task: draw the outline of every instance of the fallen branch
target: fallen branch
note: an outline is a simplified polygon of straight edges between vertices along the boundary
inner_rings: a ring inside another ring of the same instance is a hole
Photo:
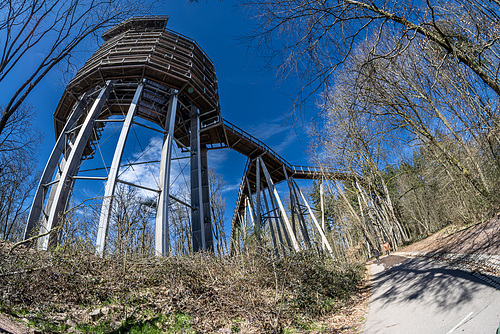
[[[14,244],[11,248],[9,252],[9,254],[11,254],[15,248],[16,248],[24,244],[29,243],[35,240],[50,234],[51,233],[58,231],[60,228],[61,230],[61,226],[56,226],[47,232],[31,237],[25,240],[20,241]]]
[[[33,268],[19,271],[13,272],[8,273],[0,274],[0,277],[11,276],[20,274],[31,273],[31,272],[40,270],[45,269],[51,267],[48,265],[46,266],[45,266],[37,268]]]

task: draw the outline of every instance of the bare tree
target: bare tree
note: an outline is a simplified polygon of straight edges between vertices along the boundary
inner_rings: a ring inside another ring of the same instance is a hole
[[[257,20],[258,28],[249,40],[269,57],[269,65],[278,64],[278,70],[285,77],[294,72],[303,82],[299,103],[321,92],[320,122],[315,122],[316,150],[318,162],[334,169],[341,169],[363,178],[366,184],[338,184],[330,195],[339,213],[332,221],[332,236],[339,239],[338,243],[357,251],[365,242],[372,243],[383,238],[391,238],[397,245],[409,237],[418,237],[452,221],[468,221],[480,218],[498,206],[499,198],[494,191],[498,186],[499,156],[498,97],[500,93],[499,69],[500,65],[500,1],[430,0],[424,2],[344,0],[315,2],[298,0],[242,0]]]
[[[213,169],[209,169],[210,204],[212,215],[213,230],[215,241],[215,252],[220,256],[227,254],[227,243],[224,226],[226,201],[222,195],[222,192],[226,184],[222,176]]]
[[[2,44],[0,51],[0,84],[18,85],[12,95],[6,98],[6,104],[2,111],[2,115],[0,119],[0,134],[5,130],[8,121],[42,79],[58,64],[72,56],[72,52],[90,36],[95,35],[103,29],[115,24],[131,15],[136,15],[147,10],[147,6],[127,0],[73,0],[69,1],[61,0],[7,0],[0,3],[0,40]],[[14,75],[14,70],[26,66],[28,59],[36,64],[24,72],[24,77],[20,78],[19,70]]]
[[[273,58],[279,57],[278,62],[280,71],[285,74],[294,69],[312,89],[313,93],[331,84],[335,70],[343,65],[355,48],[366,39],[376,40],[370,52],[377,58],[393,58],[410,45],[426,41],[441,51],[442,60],[453,58],[469,69],[498,95],[500,95],[499,67],[500,5],[499,1],[473,0],[460,0],[448,1],[440,0],[417,2],[401,0],[397,1],[375,1],[353,0],[324,1],[282,0],[243,0],[243,4],[254,14],[258,27],[255,34],[249,37],[262,50]],[[378,50],[378,42],[382,41],[385,33],[396,36],[397,42],[391,50]]]
[[[108,248],[111,253],[124,254],[131,254],[152,255],[154,252],[154,220],[156,201],[153,199],[143,198],[138,192],[137,188],[127,186],[119,185],[115,193],[110,222],[108,238]]]
[[[172,227],[171,230],[172,237],[171,250],[173,254],[189,254],[192,250],[192,232],[190,223],[191,221],[191,208],[171,199],[169,207],[169,221]],[[179,189],[175,195],[177,197],[187,203],[189,202],[190,194],[190,189],[186,186]]]
[[[335,86],[323,95],[325,121],[316,133],[322,146],[318,149],[320,161],[336,169],[343,168],[360,175],[371,185],[368,189],[357,188],[361,220],[368,218],[376,223],[384,236],[394,236],[397,243],[401,242],[399,235],[411,234],[412,238],[424,235],[451,221],[468,221],[481,218],[498,205],[498,198],[490,189],[497,188],[498,165],[494,164],[496,152],[491,149],[489,140],[496,137],[496,122],[497,100],[483,82],[459,66],[456,61],[443,61],[431,46],[424,43],[418,46],[409,46],[395,58],[374,58],[370,51],[372,47],[370,41],[356,49],[343,70],[339,71]],[[380,50],[394,46],[391,36],[386,35],[383,42],[378,42]],[[363,217],[363,207],[368,214]]]
[[[16,111],[11,119],[8,123],[3,134],[0,134],[0,238],[7,240],[16,240],[22,235],[23,231],[28,207],[27,202],[36,184],[36,174],[35,170],[36,162],[36,152],[41,140],[41,134],[33,127],[32,122],[34,115],[30,107],[23,106]]]

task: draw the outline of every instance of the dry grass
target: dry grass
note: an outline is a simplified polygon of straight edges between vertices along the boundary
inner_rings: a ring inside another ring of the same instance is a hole
[[[184,316],[189,323],[185,328],[194,332],[216,332],[221,329],[245,333],[280,333],[291,328],[315,330],[319,332],[328,330],[328,316],[343,308],[352,301],[351,297],[359,291],[364,274],[364,267],[356,263],[342,264],[309,252],[297,254],[281,259],[271,258],[265,251],[234,257],[216,258],[208,254],[200,254],[178,257],[123,258],[119,257],[98,258],[84,247],[72,247],[50,252],[37,252],[21,247],[9,253],[10,246],[4,243],[0,247],[0,281],[1,311],[15,315],[25,314],[37,326],[45,325],[44,331],[63,332],[88,324],[99,327],[101,332],[110,332],[126,323],[151,324],[162,332],[174,327],[178,315]]]

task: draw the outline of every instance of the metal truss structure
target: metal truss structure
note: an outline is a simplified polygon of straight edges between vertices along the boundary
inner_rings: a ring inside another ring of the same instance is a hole
[[[207,162],[207,151],[216,148],[230,148],[249,158],[240,188],[232,222],[231,247],[233,253],[239,251],[239,232],[246,222],[243,218],[249,210],[256,231],[263,231],[266,224],[270,228],[274,247],[298,250],[312,246],[313,241],[308,232],[305,216],[309,216],[324,248],[332,252],[323,231],[306,199],[296,184],[295,179],[317,179],[326,173],[318,168],[292,166],[266,145],[221,117],[216,76],[213,63],[195,41],[167,29],[168,16],[131,18],[103,33],[104,43],[85,64],[67,86],[54,114],[56,142],[39,182],[26,226],[24,240],[30,238],[38,226],[43,236],[38,246],[45,250],[59,242],[57,230],[70,198],[75,180],[82,179],[100,179],[106,181],[97,234],[96,249],[101,256],[105,251],[110,215],[117,183],[121,183],[146,188],[120,179],[119,174],[125,145],[132,123],[158,131],[139,122],[145,120],[158,126],[163,137],[160,165],[159,185],[157,189],[145,188],[158,193],[155,236],[155,253],[168,256],[170,235],[168,217],[170,200],[178,201],[191,209],[192,250],[213,251],[213,242]],[[120,122],[122,126],[107,177],[99,178],[78,175],[81,162],[93,157],[105,126],[108,122]],[[170,195],[170,179],[173,144],[190,154],[191,203],[187,203]],[[290,188],[291,218],[286,211],[274,185],[285,181]],[[333,179],[351,179],[347,174],[327,172]]]

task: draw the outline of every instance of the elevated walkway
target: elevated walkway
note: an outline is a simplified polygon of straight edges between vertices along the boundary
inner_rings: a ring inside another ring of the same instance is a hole
[[[296,166],[289,163],[282,157],[268,146],[261,141],[230,122],[219,117],[216,121],[210,122],[202,125],[200,138],[203,144],[218,147],[226,147],[234,150],[248,157],[248,161],[243,174],[239,189],[232,221],[231,236],[233,237],[235,229],[239,227],[238,213],[245,209],[245,196],[256,192],[256,184],[257,176],[255,158],[260,157],[265,164],[268,170],[273,183],[277,184],[289,178],[300,179],[318,179],[325,178],[339,180],[365,182],[362,178],[349,173],[344,173],[326,168],[306,166]],[[262,186],[265,190],[268,186],[266,179],[261,177]]]

